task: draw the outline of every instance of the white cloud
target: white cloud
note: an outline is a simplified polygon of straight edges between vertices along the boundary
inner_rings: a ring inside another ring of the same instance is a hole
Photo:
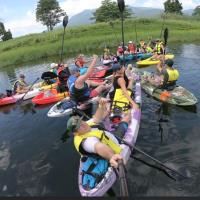
[[[36,22],[35,13],[34,11],[30,11],[30,10],[26,12],[26,16],[22,19],[15,19],[17,20],[8,21],[4,23],[6,29],[10,29],[13,35],[13,37],[18,37],[16,36],[24,35],[29,33],[42,32],[45,28],[46,27],[41,24],[42,23]]]

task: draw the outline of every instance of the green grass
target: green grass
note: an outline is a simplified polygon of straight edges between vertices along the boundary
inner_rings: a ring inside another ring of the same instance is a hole
[[[0,67],[4,67],[10,65],[16,65],[41,59],[47,59],[53,57],[59,58],[61,47],[63,28],[50,32],[28,35],[4,42],[0,42]],[[66,59],[72,55],[80,53],[97,52],[101,52],[105,45],[115,49],[121,40],[121,25],[120,21],[114,21],[114,29],[107,23],[102,23],[90,25],[71,28],[66,28],[64,47],[64,59]],[[165,23],[165,27],[168,27],[169,33],[168,45],[175,42],[180,42],[184,43],[189,42],[191,43],[200,42],[199,32],[200,34],[200,24],[196,18],[175,16],[167,16]],[[158,19],[130,19],[125,21],[124,27],[125,37],[125,42],[131,40],[135,41],[135,24],[136,22],[138,39],[148,40],[149,37],[156,38],[160,37],[161,28],[164,20]]]

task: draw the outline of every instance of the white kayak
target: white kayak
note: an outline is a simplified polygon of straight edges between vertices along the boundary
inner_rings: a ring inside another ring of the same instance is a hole
[[[110,189],[117,179],[118,178],[113,168],[109,166],[106,172],[100,181],[100,182],[97,183],[95,187],[91,189],[85,188],[83,187],[82,182],[83,178],[82,165],[82,159],[80,159],[80,163],[78,177],[78,184],[80,192],[82,196],[96,196],[94,197],[102,196]],[[141,113],[141,109],[131,109],[131,113],[132,119],[130,124],[123,138],[124,141],[133,146],[135,145],[138,134],[138,132],[140,124]],[[120,145],[122,148],[121,154],[123,158],[124,162],[125,166],[126,165],[131,155],[131,151],[130,147],[122,143]],[[140,82],[137,82],[135,88],[135,101],[140,103],[141,105],[141,87]],[[109,119],[104,125],[105,125],[106,129],[105,134],[107,135],[106,133],[111,134],[112,128],[108,128],[109,126],[112,127],[112,121],[111,123]]]

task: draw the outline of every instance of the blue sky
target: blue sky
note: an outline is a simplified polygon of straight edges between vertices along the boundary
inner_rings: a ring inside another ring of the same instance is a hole
[[[35,12],[38,0],[0,0],[1,9],[0,16],[0,21],[3,21],[6,29],[10,29],[14,37],[24,35],[30,33],[42,32],[47,28],[40,23],[36,21],[35,16]],[[64,9],[69,16],[70,17],[86,9],[91,9],[98,8],[101,4],[101,0],[57,0],[62,9]],[[146,7],[163,8],[163,3],[167,0],[125,0],[126,5]],[[200,0],[179,0],[182,4],[184,9],[194,9],[198,5],[200,5]]]

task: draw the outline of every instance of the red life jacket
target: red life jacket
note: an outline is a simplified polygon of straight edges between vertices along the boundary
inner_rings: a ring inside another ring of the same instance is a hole
[[[128,51],[131,53],[135,53],[136,51],[136,46],[134,44],[130,43],[129,45],[128,43]]]
[[[123,49],[122,46],[118,46],[117,52],[122,53],[123,53]]]

